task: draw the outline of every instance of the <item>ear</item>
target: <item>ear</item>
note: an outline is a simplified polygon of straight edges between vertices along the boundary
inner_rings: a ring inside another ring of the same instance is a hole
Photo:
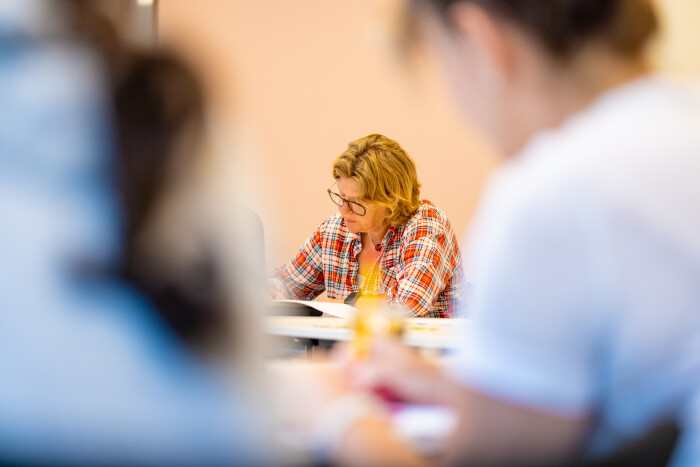
[[[456,2],[450,8],[449,15],[458,33],[473,51],[474,57],[481,64],[478,69],[485,79],[495,84],[500,83],[511,78],[514,72],[515,58],[515,50],[512,43],[512,37],[509,33],[507,24],[502,20],[489,13],[483,8],[477,5],[466,2]]]

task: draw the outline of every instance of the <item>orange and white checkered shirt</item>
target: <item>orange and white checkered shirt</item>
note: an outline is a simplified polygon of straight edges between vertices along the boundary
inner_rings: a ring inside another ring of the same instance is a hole
[[[386,293],[389,303],[398,305],[412,315],[426,317],[457,317],[462,309],[465,286],[461,253],[454,232],[448,219],[442,211],[427,200],[423,200],[419,208],[403,226],[390,228],[383,240],[383,253],[380,259],[381,282],[378,293]],[[319,226],[289,263],[278,268],[273,276],[285,285],[287,297],[310,301],[325,290],[329,298],[344,298],[354,291],[358,291],[357,277],[358,271],[357,256],[362,249],[360,235],[348,230],[340,214],[334,214]]]

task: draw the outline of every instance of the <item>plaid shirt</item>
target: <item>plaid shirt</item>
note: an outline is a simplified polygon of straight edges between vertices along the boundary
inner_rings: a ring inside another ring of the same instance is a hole
[[[430,202],[424,201],[404,226],[390,227],[382,243],[384,252],[380,259],[381,281],[379,293],[386,293],[389,302],[400,306],[412,315],[427,317],[454,317],[459,314],[464,286],[462,259],[455,235],[445,214]],[[357,256],[362,249],[360,235],[348,230],[340,214],[335,214],[320,225],[290,262],[276,270],[274,277],[283,283],[288,297],[310,301],[325,290],[329,298],[345,298],[352,292],[358,290],[357,278],[358,268]]]

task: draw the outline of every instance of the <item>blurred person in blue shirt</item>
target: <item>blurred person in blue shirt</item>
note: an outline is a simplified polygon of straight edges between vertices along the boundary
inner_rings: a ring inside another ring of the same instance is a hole
[[[230,338],[230,302],[223,290],[221,267],[203,240],[187,253],[163,249],[168,237],[159,236],[158,226],[178,183],[185,179],[195,163],[194,145],[183,143],[182,138],[197,139],[202,108],[195,78],[174,58],[129,54],[88,2],[53,2],[37,0],[6,0],[0,3],[0,292],[0,462],[19,464],[82,464],[253,465],[273,461],[273,453],[265,439],[266,414],[258,407],[259,395],[245,371],[235,367],[224,374],[213,363]],[[189,229],[176,214],[170,228]]]
[[[637,0],[419,0],[411,2],[411,19],[441,63],[458,105],[506,158],[489,183],[471,229],[467,257],[470,278],[476,285],[472,325],[454,364],[443,370],[415,357],[394,343],[381,341],[374,345],[370,362],[354,362],[351,382],[414,403],[442,404],[453,407],[461,417],[445,461],[463,465],[560,465],[572,459],[602,459],[672,419],[680,426],[681,437],[671,460],[673,465],[700,466],[700,87],[697,82],[675,83],[652,73],[644,57],[645,46],[656,29],[656,18],[649,1]],[[347,464],[421,465],[426,463],[388,429],[379,412],[342,396],[340,374],[318,372],[313,395],[319,411],[312,433],[321,434],[317,443],[328,456]],[[660,457],[637,460],[645,465],[666,463],[669,453],[651,451]],[[329,413],[344,425],[334,427]]]

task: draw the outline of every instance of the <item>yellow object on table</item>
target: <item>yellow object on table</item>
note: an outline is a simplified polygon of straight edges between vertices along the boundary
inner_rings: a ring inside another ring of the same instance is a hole
[[[357,303],[358,311],[353,323],[353,328],[355,333],[351,345],[353,353],[356,357],[363,358],[367,357],[371,349],[373,339],[377,336],[393,336],[400,337],[404,331],[404,316],[397,310],[390,307],[382,297],[363,297],[363,300]]]

